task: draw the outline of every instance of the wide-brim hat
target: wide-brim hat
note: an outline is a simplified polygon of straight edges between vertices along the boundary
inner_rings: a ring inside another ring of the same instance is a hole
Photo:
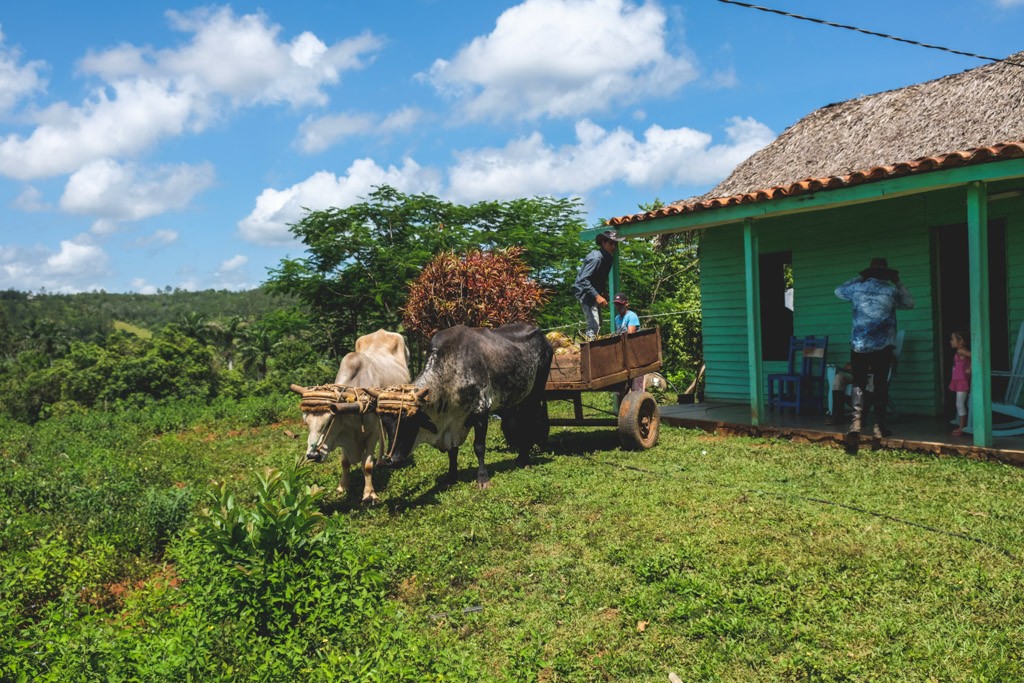
[[[861,271],[860,276],[864,278],[872,278],[882,280],[898,281],[899,277],[898,271],[888,267],[888,263],[886,258],[876,257],[871,259],[870,263],[868,268]]]
[[[595,236],[595,242],[599,245],[606,241],[622,242],[625,238],[619,236],[615,230],[607,230]]]

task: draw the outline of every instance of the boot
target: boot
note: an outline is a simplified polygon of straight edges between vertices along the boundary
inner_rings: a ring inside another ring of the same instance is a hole
[[[841,391],[832,391],[832,413],[825,418],[825,424],[830,425],[842,424],[845,420],[844,411],[843,407],[846,399],[845,392]]]
[[[875,418],[873,428],[873,436],[876,438],[885,438],[891,436],[893,432],[886,426],[886,405],[880,403],[875,406]]]
[[[852,389],[851,400],[852,408],[850,426],[847,433],[852,436],[859,436],[862,429],[862,422],[864,403],[864,390],[856,386]]]

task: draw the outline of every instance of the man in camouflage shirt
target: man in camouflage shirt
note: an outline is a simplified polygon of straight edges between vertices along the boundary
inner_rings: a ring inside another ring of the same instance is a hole
[[[898,271],[889,268],[885,258],[874,258],[867,269],[863,270],[859,275],[836,288],[835,295],[841,299],[850,301],[852,305],[851,361],[854,387],[852,391],[852,415],[848,434],[858,438],[862,428],[864,393],[869,374],[873,377],[875,422],[873,434],[879,438],[891,435],[885,424],[888,399],[888,379],[893,360],[897,328],[896,309],[913,309],[915,300],[899,280]]]

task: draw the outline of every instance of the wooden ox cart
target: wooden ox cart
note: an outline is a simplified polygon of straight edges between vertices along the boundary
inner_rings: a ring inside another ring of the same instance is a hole
[[[662,363],[660,329],[656,327],[631,334],[615,335],[579,344],[579,353],[567,353],[554,356],[545,393],[546,401],[561,400],[573,401],[574,417],[570,419],[549,419],[551,426],[616,426],[622,446],[629,449],[648,449],[656,443],[659,430],[659,412],[656,400],[647,392],[629,392],[621,401],[617,418],[583,418],[582,392],[617,391],[625,388],[631,379],[660,370]]]

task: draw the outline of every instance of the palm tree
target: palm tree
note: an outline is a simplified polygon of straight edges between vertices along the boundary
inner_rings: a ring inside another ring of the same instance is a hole
[[[254,373],[257,379],[263,379],[267,373],[268,361],[277,342],[276,336],[261,326],[250,326],[244,330],[238,352],[238,358],[243,368]]]
[[[205,344],[208,335],[207,328],[207,324],[208,320],[206,315],[195,311],[188,311],[184,313],[176,324],[183,334],[195,340]]]
[[[213,344],[221,355],[225,362],[228,370],[233,370],[236,356],[239,349],[239,344],[243,340],[247,322],[239,316],[233,316],[225,321],[218,320],[210,321],[206,326],[206,332]]]

